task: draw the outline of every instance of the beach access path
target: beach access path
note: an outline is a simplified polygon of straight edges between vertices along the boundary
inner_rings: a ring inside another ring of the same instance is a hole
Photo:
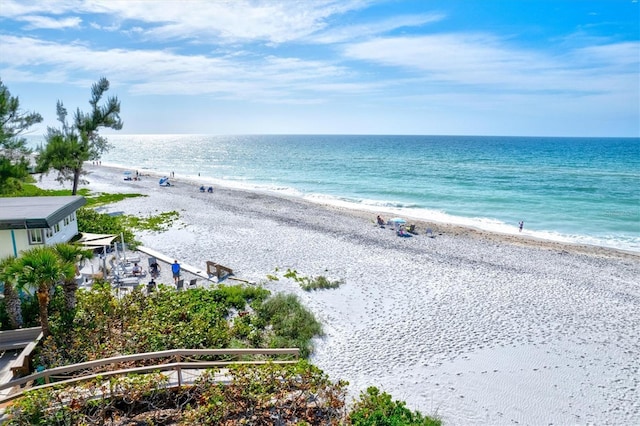
[[[176,259],[166,255],[160,252],[145,246],[139,246],[135,249],[138,251],[144,253],[161,261],[169,265],[173,264]],[[181,269],[190,273],[197,277],[201,278],[205,280],[213,282],[218,282],[214,277],[209,277],[205,269],[199,268],[183,263],[179,262]]]

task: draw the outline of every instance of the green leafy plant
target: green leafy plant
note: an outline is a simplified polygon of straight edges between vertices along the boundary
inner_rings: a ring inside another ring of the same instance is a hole
[[[358,426],[441,426],[441,420],[423,416],[419,411],[412,411],[406,408],[406,403],[399,401],[393,401],[389,394],[382,392],[376,387],[369,387],[366,391],[361,393],[360,398],[354,405],[350,414],[350,424]]]
[[[338,288],[343,282],[342,280],[330,281],[326,277],[322,276],[317,277],[308,279],[300,283],[302,289],[306,291],[321,289],[331,289]]]
[[[309,356],[312,350],[311,339],[315,336],[322,335],[322,329],[321,325],[309,311],[303,306],[295,295],[278,294],[266,300],[257,310],[258,318],[271,325],[272,334],[269,339],[269,347],[298,347],[303,357]]]
[[[284,275],[285,278],[293,279],[294,281],[298,283],[303,290],[308,291],[322,289],[332,289],[337,288],[345,282],[342,280],[338,280],[332,281],[323,276],[312,277],[302,276],[295,270],[287,269]],[[277,276],[273,277],[269,275],[266,277],[272,281],[278,280]]]
[[[85,208],[78,209],[76,213],[78,224],[78,228],[80,232],[86,232],[104,234],[123,235],[125,243],[133,247],[137,246],[138,244],[132,231],[128,229],[119,217],[97,212],[90,208]]]

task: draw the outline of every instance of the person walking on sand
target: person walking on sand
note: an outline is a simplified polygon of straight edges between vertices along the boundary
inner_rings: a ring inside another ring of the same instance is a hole
[[[177,260],[174,260],[174,262],[172,265],[172,270],[174,281],[176,284],[180,277],[180,272],[181,268],[180,265]]]
[[[522,232],[523,227],[524,223],[525,222],[521,221],[519,223],[519,231]]]

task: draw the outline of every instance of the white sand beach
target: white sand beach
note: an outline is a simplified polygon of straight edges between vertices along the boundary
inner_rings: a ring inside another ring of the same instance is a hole
[[[523,235],[501,235],[440,224],[418,223],[419,235],[405,239],[373,225],[374,214],[341,209],[268,194],[215,187],[213,194],[199,192],[200,182],[173,179],[174,187],[159,187],[157,176],[144,176],[142,181],[123,181],[122,170],[89,165],[88,188],[100,192],[133,192],[149,195],[111,205],[105,210],[143,216],[178,210],[181,218],[166,232],[141,234],[143,244],[187,264],[204,267],[207,259],[235,269],[236,277],[264,284],[269,290],[295,293],[323,324],[325,336],[318,340],[311,360],[333,378],[349,380],[352,397],[373,384],[422,413],[440,416],[447,425],[640,424],[640,254],[590,247],[580,247],[530,239]],[[281,278],[287,268],[295,269],[299,275],[345,280],[339,289],[305,292],[292,280]],[[52,178],[44,178],[41,187],[60,188]],[[278,268],[281,280],[268,282],[266,277]],[[434,239],[424,235],[427,225],[434,230]]]

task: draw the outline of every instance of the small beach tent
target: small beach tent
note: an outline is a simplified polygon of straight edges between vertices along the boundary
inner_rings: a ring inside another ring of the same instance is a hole
[[[393,230],[397,230],[402,226],[406,224],[406,220],[397,217],[389,220],[389,224],[395,229]]]
[[[164,176],[159,181],[159,185],[162,186],[170,186],[169,179],[168,177]]]
[[[126,171],[122,174],[124,174],[124,180],[128,180],[128,181],[132,180],[132,172],[130,171]]]

